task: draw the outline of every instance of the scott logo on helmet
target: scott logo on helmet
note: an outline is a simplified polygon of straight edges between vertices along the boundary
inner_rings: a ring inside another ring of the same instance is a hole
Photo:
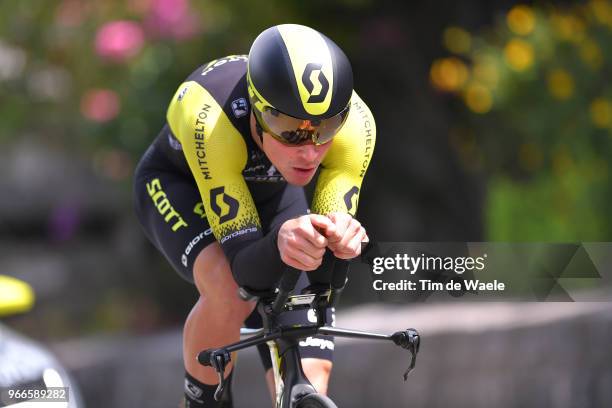
[[[212,209],[219,218],[219,223],[222,224],[228,221],[233,219],[237,216],[239,207],[239,202],[234,198],[224,192],[224,186],[211,189],[210,194],[210,204]],[[226,211],[223,210],[216,199],[221,195],[223,198],[223,202],[226,206]]]
[[[309,103],[319,103],[324,101],[329,90],[329,83],[322,70],[322,65],[315,63],[308,63],[305,68],[302,77],[302,83],[306,88],[310,95],[309,99],[306,101]],[[316,79],[318,83],[316,89],[313,80],[314,75],[318,70],[318,75]]]

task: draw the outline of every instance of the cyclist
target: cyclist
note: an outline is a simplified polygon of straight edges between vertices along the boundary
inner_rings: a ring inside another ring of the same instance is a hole
[[[196,285],[200,297],[187,318],[184,329],[183,354],[186,373],[184,402],[187,407],[232,407],[230,390],[219,404],[213,398],[218,382],[216,371],[196,363],[197,352],[239,340],[239,329],[246,319],[247,327],[255,327],[262,322],[252,302],[243,301],[236,295],[239,285],[253,293],[264,293],[274,287],[286,265],[308,272],[300,281],[298,289],[317,282],[324,282],[335,258],[350,259],[360,254],[362,241],[369,239],[364,228],[354,217],[361,185],[373,152],[375,141],[375,122],[369,109],[354,91],[352,69],[346,56],[334,42],[314,29],[296,24],[283,24],[266,29],[256,38],[248,55],[235,55],[212,61],[196,69],[179,87],[168,108],[167,122],[137,166],[134,183],[135,209],[146,235],[182,277]],[[319,392],[325,394],[332,365],[333,338],[322,337],[303,340],[300,348],[305,374]],[[269,352],[265,346],[259,348],[270,392],[275,393]],[[310,209],[303,188],[311,181],[321,166]],[[308,313],[293,318],[295,324],[308,323]],[[231,376],[231,364],[226,372]]]

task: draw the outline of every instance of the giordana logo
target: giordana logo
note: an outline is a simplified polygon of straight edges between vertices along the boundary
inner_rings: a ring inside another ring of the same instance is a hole
[[[229,240],[249,233],[253,233],[257,232],[257,227],[248,227],[248,228],[232,232],[232,233],[221,238],[220,243],[220,244],[224,244],[225,242]]]
[[[182,264],[186,267],[188,266],[188,255],[190,254],[194,247],[196,245],[205,237],[211,234],[212,234],[212,228],[208,228],[208,229],[195,236],[189,243],[186,247],[182,256],[181,259]]]
[[[235,117],[238,118],[245,116],[248,112],[248,107],[247,102],[245,98],[240,98],[235,100],[234,100],[231,105],[232,110]]]
[[[319,103],[324,101],[329,89],[329,82],[323,73],[321,64],[313,63],[308,63],[305,68],[302,77],[302,83],[306,88],[310,95],[309,99],[306,101],[309,103]],[[317,83],[313,82],[313,76]],[[318,71],[318,77],[316,74]]]
[[[211,189],[210,194],[210,200],[211,208],[219,218],[219,223],[221,224],[233,219],[237,216],[239,207],[239,202],[234,198],[224,192],[224,186]],[[224,208],[223,209],[218,200],[221,196],[224,204]]]

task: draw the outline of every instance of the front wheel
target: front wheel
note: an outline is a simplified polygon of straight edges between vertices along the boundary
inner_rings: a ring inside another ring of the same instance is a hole
[[[295,408],[337,408],[336,404],[332,400],[326,396],[319,394],[312,393],[314,394],[309,394],[300,399]]]

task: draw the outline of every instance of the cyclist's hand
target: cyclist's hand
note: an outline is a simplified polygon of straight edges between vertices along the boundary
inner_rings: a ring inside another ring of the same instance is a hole
[[[351,259],[361,255],[362,242],[369,242],[369,238],[364,227],[348,213],[336,212],[328,214],[328,218],[333,222],[336,227],[336,236],[332,238],[328,235],[328,246],[333,252],[336,257],[342,259]]]
[[[326,235],[334,238],[338,238],[335,225],[329,218],[318,214],[309,214],[293,219],[291,219],[282,224],[278,234],[277,245],[283,262],[288,265],[297,269],[305,271],[311,271],[317,269],[322,262],[328,242]]]

